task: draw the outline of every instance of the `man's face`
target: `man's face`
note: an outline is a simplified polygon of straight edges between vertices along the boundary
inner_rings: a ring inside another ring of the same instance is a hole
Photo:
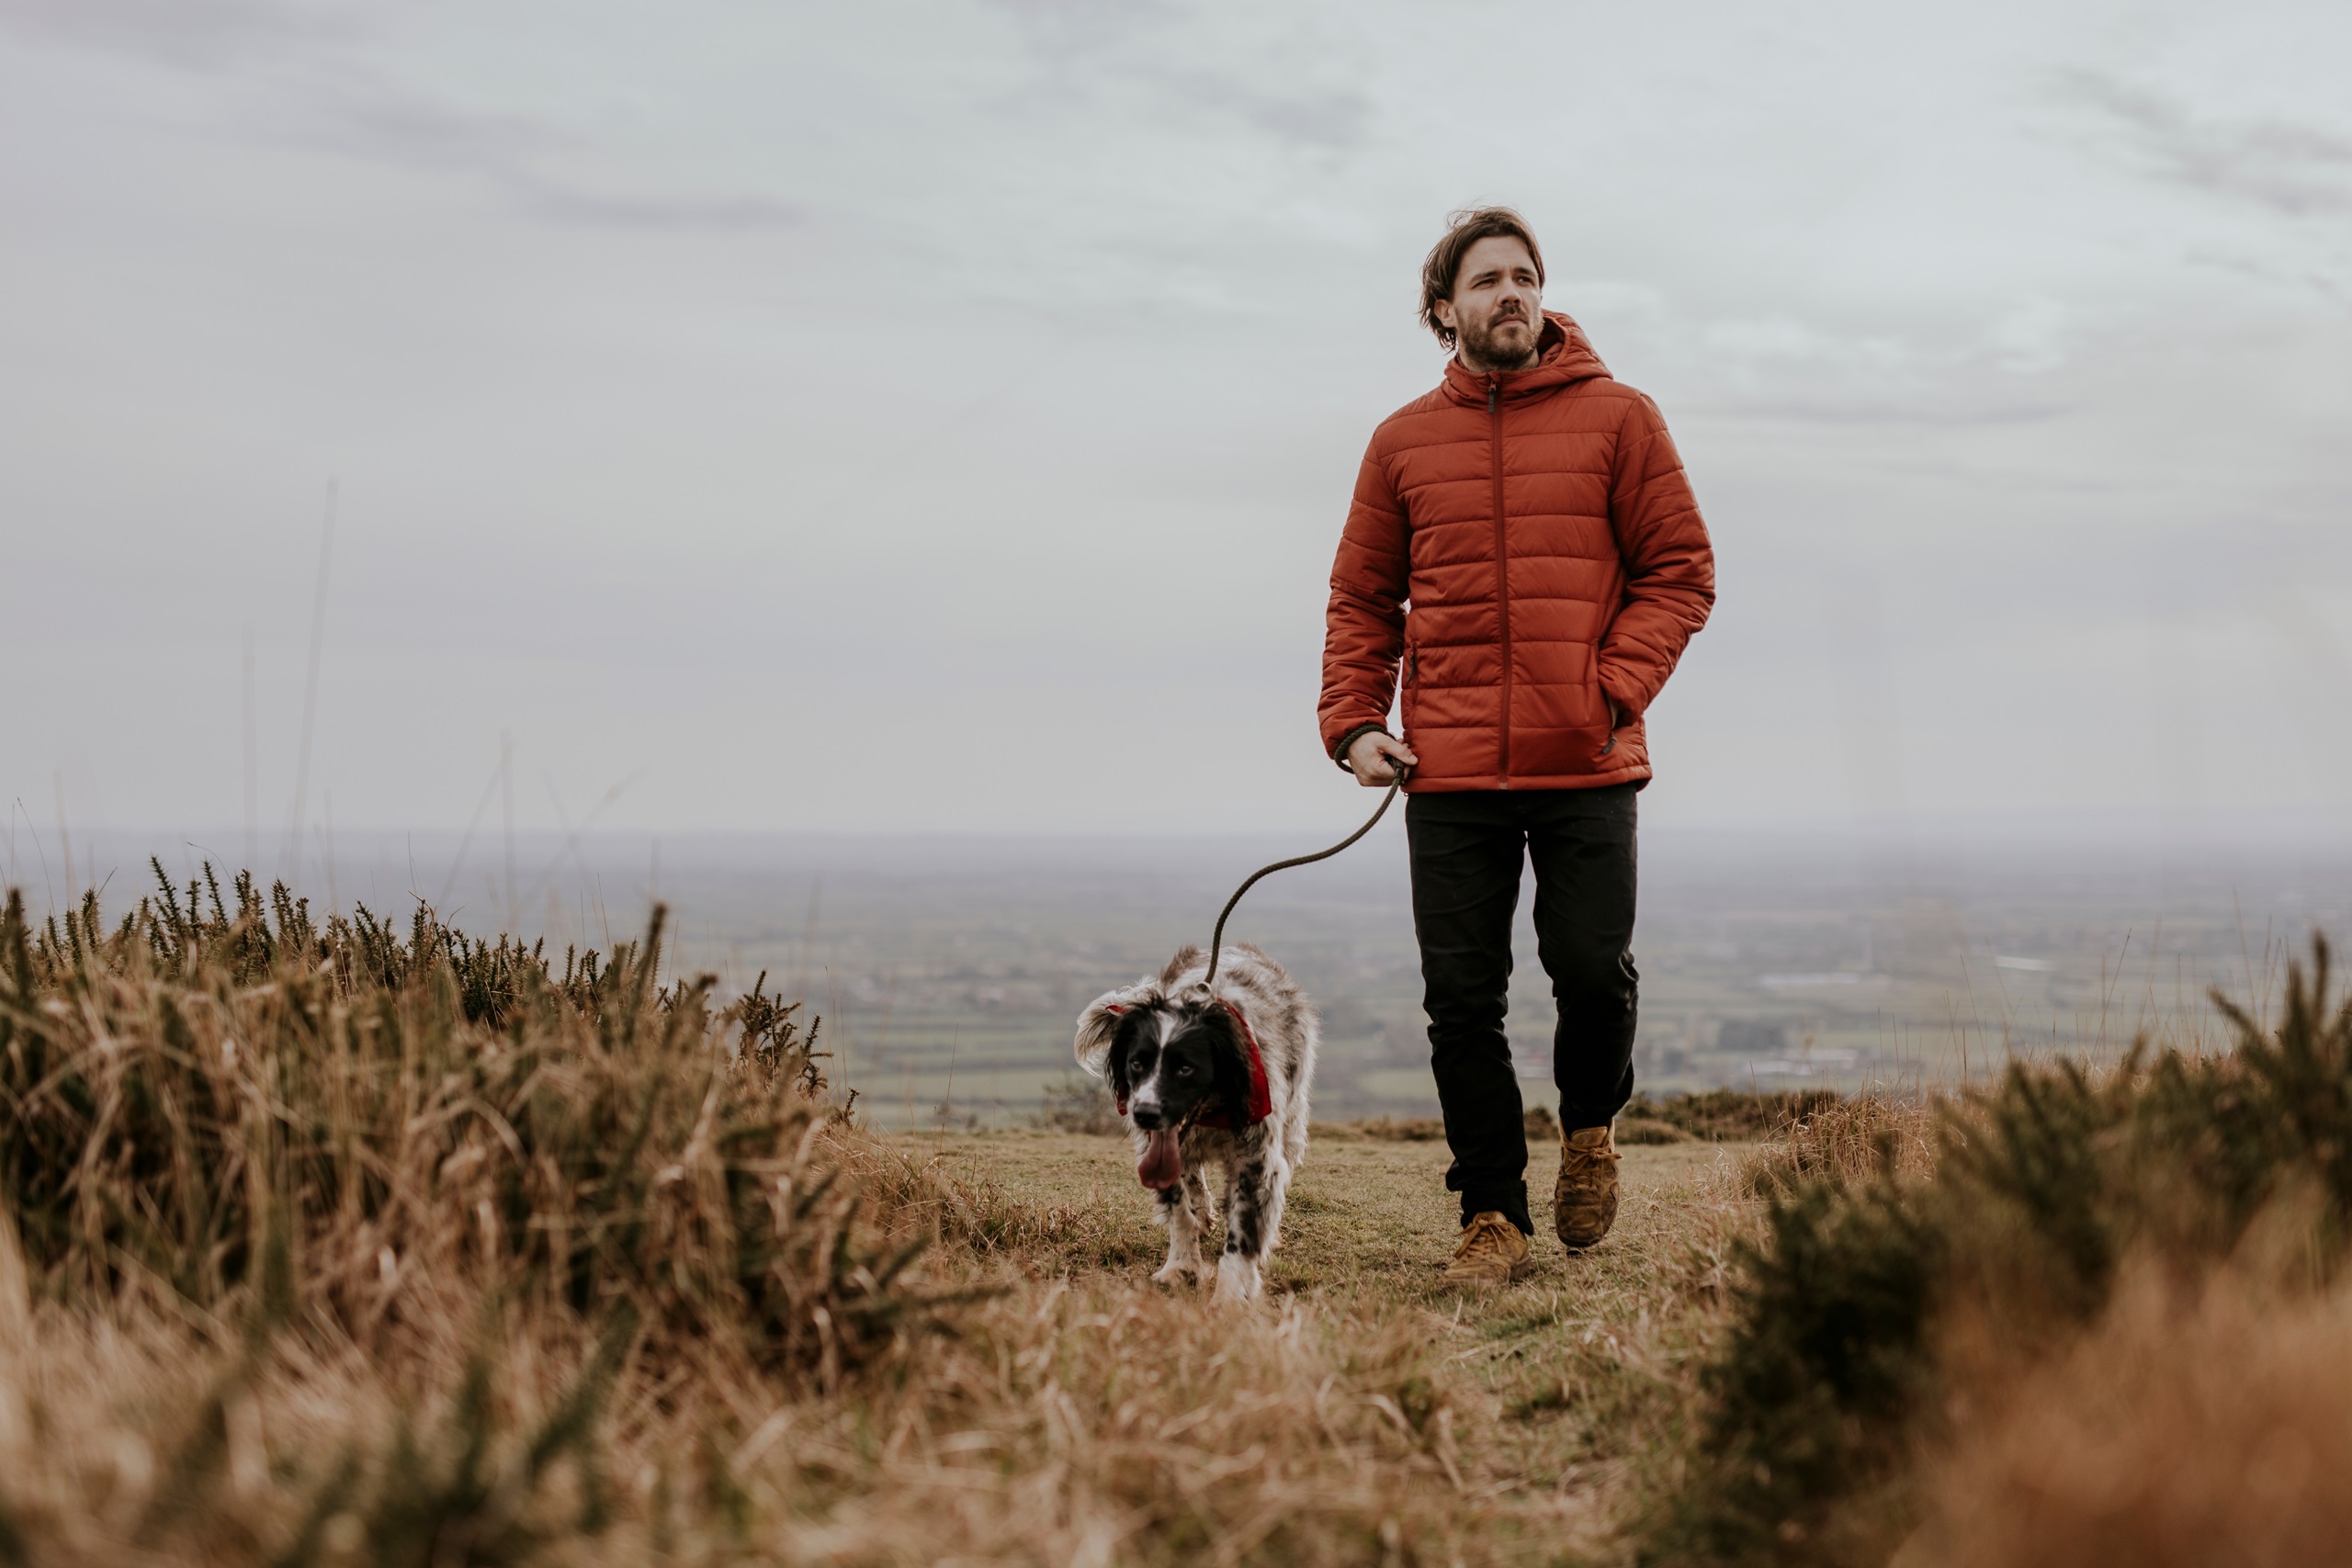
[[[1465,367],[1483,370],[1518,368],[1532,363],[1542,327],[1540,281],[1532,257],[1521,241],[1508,236],[1490,236],[1475,242],[1464,255],[1451,299],[1436,302],[1439,320],[1457,332],[1460,354]]]

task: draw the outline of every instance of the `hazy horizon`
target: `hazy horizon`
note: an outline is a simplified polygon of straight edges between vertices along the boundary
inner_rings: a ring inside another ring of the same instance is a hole
[[[1250,869],[1306,847],[1281,834],[1168,836],[543,833],[492,824],[475,833],[320,834],[298,886],[316,912],[366,906],[401,930],[419,901],[472,937],[510,930],[560,955],[637,939],[655,901],[668,906],[663,977],[709,972],[726,995],[764,983],[822,1018],[836,1099],[856,1089],[862,1113],[889,1125],[1019,1122],[1035,1113],[1047,1085],[1069,1072],[1071,1021],[1089,998],[1160,966],[1181,944],[1205,942],[1217,908]],[[2319,856],[2296,844],[2168,855],[2093,845],[1888,842],[1667,829],[1645,835],[1635,954],[1644,976],[1636,1073],[1645,1089],[1802,1085],[1905,1089],[1959,1081],[2023,1053],[2111,1057],[2139,1036],[2200,1048],[2220,1040],[2210,986],[2262,1010],[2277,1003],[2284,964],[2306,953],[2309,934],[2352,924],[2352,849]],[[1227,938],[1263,943],[1306,987],[1326,1019],[1317,1102],[1326,1116],[1429,1115],[1433,1108],[1401,834],[1391,821],[1342,858],[1268,878],[1238,908]],[[111,835],[76,846],[76,879],[105,882],[101,913],[115,920],[154,887],[143,854],[155,852],[184,887],[209,855],[225,876],[234,843]],[[1548,1103],[1549,1005],[1522,904],[1510,1027],[1526,1093]],[[39,919],[61,912],[62,844],[18,829],[0,863]]]

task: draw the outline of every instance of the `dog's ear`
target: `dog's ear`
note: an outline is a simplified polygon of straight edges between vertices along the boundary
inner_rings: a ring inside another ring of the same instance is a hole
[[[1233,1015],[1223,1006],[1214,1006],[1203,1018],[1203,1027],[1211,1030],[1216,1043],[1213,1055],[1216,1089],[1237,1129],[1241,1125],[1250,1107],[1250,1077],[1247,1052]]]
[[[1156,992],[1149,985],[1136,985],[1108,992],[1090,1005],[1080,1016],[1074,1040],[1074,1053],[1079,1066],[1091,1076],[1102,1077],[1105,1070],[1105,1058],[1126,1012],[1155,998]]]
[[[1137,1039],[1149,1030],[1150,1021],[1147,1015],[1133,1010],[1122,1014],[1108,1046],[1099,1056],[1100,1075],[1106,1078],[1119,1116],[1126,1116],[1133,1089],[1132,1069]]]

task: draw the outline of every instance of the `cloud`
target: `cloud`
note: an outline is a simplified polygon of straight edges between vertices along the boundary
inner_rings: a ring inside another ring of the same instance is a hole
[[[600,148],[593,140],[541,120],[459,107],[381,81],[346,79],[327,99],[300,140],[331,146],[355,156],[473,176],[494,186],[523,211],[560,221],[660,230],[705,229],[740,231],[797,227],[809,220],[805,207],[759,193],[648,194],[557,171],[557,164],[593,164]]]
[[[1341,89],[1299,93],[1275,93],[1231,74],[1198,69],[1148,67],[1136,71],[1137,77],[1150,79],[1177,99],[1203,111],[1229,116],[1276,140],[1320,151],[1349,151],[1363,144],[1375,117],[1373,103],[1364,93]]]
[[[695,230],[759,231],[797,228],[810,221],[808,210],[796,204],[758,195],[696,197],[601,193],[542,176],[531,175],[506,181],[508,190],[521,207],[554,220],[594,225],[668,231]]]
[[[51,45],[85,49],[213,75],[241,73],[257,79],[281,124],[277,138],[362,159],[475,177],[501,191],[517,209],[552,221],[650,230],[754,231],[798,227],[809,219],[805,207],[759,192],[657,192],[592,174],[606,149],[594,139],[517,114],[474,111],[420,90],[380,71],[351,64],[374,39],[329,7],[266,0],[0,0],[0,31]]]
[[[2352,138],[2309,124],[2281,119],[2223,121],[2201,118],[2180,97],[2092,71],[2073,69],[2059,77],[2060,96],[2098,114],[2132,161],[2148,173],[2176,184],[2293,217],[2352,213]]]
[[[0,29],[34,40],[98,50],[189,68],[217,70],[291,47],[350,36],[350,24],[316,6],[298,6],[282,0],[0,0]]]
[[[1349,152],[1365,143],[1376,118],[1374,99],[1362,86],[1336,39],[1313,39],[1282,18],[1191,12],[1154,0],[992,0],[996,7],[1014,19],[1033,56],[1066,85],[1115,89],[1091,96],[1114,103],[1141,90],[1182,111],[1238,124],[1282,143],[1314,152]]]

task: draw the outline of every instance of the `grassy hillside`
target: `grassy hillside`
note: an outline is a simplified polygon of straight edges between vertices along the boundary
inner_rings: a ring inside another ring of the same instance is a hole
[[[833,1109],[822,1032],[758,987],[721,1009],[700,979],[664,972],[659,927],[615,953],[559,954],[471,940],[434,921],[318,920],[292,898],[199,884],[30,928],[14,901],[0,924],[0,1563],[1400,1562],[2321,1561],[2352,1538],[2331,1485],[2346,1428],[2312,1379],[2352,1363],[2352,1316],[2339,1290],[2352,1028],[2310,976],[2278,1032],[2242,1019],[2236,1055],[2153,1060],[2100,1078],[2039,1066],[1963,1102],[1717,1098],[1644,1105],[1617,1232],[1587,1258],[1540,1243],[1538,1273],[1509,1290],[1453,1294],[1435,1277],[1452,1230],[1443,1145],[1409,1122],[1322,1127],[1298,1181],[1264,1303],[1237,1314],[1149,1286],[1161,1245],[1118,1139],[1049,1131],[877,1135]]]

